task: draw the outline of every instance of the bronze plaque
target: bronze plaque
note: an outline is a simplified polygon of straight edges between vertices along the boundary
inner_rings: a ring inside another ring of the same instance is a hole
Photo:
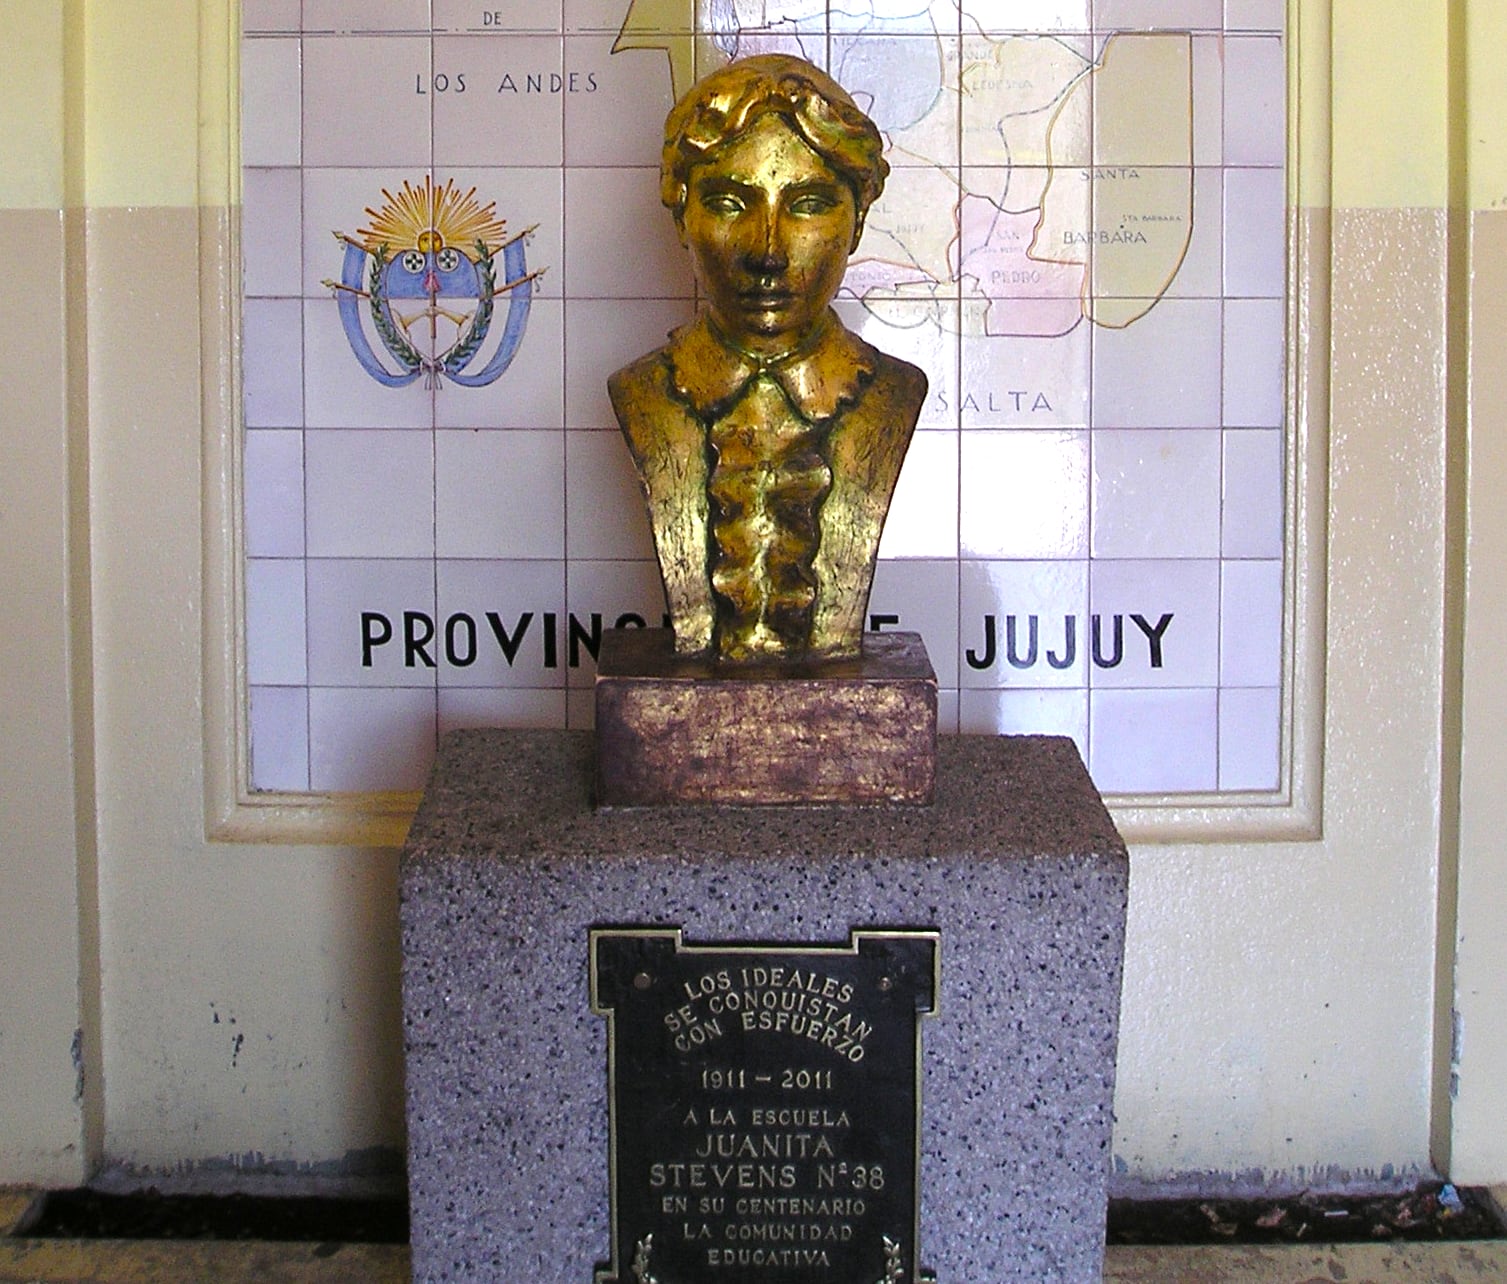
[[[612,1260],[595,1272],[595,1284],[697,1284],[777,1281],[781,1284],[921,1284],[934,1278],[918,1266],[921,1075],[920,1017],[935,1010],[940,939],[933,931],[853,931],[846,947],[685,945],[678,929],[601,929],[591,932],[592,1010],[607,1018]]]

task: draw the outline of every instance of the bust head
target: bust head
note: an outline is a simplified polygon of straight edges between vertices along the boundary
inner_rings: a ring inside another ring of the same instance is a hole
[[[735,62],[703,79],[673,109],[666,122],[661,194],[689,251],[715,327],[731,343],[759,356],[776,356],[797,348],[817,327],[842,281],[848,255],[856,248],[868,207],[881,191],[888,171],[878,130],[841,87],[809,63],[784,55],[767,55]]]

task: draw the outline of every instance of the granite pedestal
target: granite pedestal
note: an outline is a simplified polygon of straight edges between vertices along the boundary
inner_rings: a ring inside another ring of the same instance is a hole
[[[925,1022],[921,1189],[921,1259],[943,1284],[1098,1280],[1101,1272],[1128,866],[1124,847],[1069,739],[943,737],[933,807],[675,808],[598,812],[591,810],[592,742],[587,733],[474,731],[447,736],[401,861],[401,899],[413,1273],[416,1281],[588,1283],[609,1246],[605,1027],[589,1006],[588,928],[618,925],[683,927],[687,941],[841,943],[855,927],[935,928],[941,935],[939,1012]]]

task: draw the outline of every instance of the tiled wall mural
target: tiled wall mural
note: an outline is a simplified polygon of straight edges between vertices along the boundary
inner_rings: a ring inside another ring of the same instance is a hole
[[[253,787],[274,791],[416,789],[441,731],[465,725],[589,726],[593,656],[602,628],[661,620],[663,603],[632,467],[605,397],[606,374],[659,343],[694,307],[690,274],[657,190],[659,132],[666,110],[703,65],[755,51],[792,50],[826,67],[867,106],[886,136],[893,173],[852,262],[840,307],[850,328],[928,370],[933,386],[882,544],[872,624],[921,631],[940,676],[944,729],[1072,734],[1106,791],[1207,791],[1277,786],[1283,553],[1285,80],[1280,0],[638,0],[243,0],[244,309],[246,605]]]

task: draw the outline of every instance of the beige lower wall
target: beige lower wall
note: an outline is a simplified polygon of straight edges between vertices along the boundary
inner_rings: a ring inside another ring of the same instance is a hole
[[[0,317],[0,423],[0,619],[0,898],[0,1182],[10,1173],[61,1184],[78,1180],[87,1168],[83,1034],[86,1007],[81,985],[92,970],[81,961],[80,892],[74,740],[71,504],[66,365],[65,219],[59,211],[0,211],[0,242],[17,248]]]
[[[1136,849],[1132,861],[1131,913],[1116,1110],[1116,1156],[1122,1177],[1310,1185],[1397,1178],[1428,1167],[1432,989],[1439,821],[1444,582],[1444,293],[1448,221],[1442,212],[1338,211],[1333,215],[1333,323],[1324,839],[1314,843]],[[1304,233],[1320,252],[1329,233],[1324,218],[1309,216]]]
[[[206,843],[202,770],[199,342],[196,210],[97,210],[90,215],[90,386],[102,935],[108,1158],[150,1168],[243,1161],[339,1162],[353,1151],[403,1144],[394,852]]]
[[[1502,1182],[1507,1176],[1507,750],[1503,744],[1507,720],[1507,208],[1475,213],[1470,229],[1469,452],[1466,600],[1462,711],[1460,862],[1455,983],[1452,1172],[1465,1183]]]

